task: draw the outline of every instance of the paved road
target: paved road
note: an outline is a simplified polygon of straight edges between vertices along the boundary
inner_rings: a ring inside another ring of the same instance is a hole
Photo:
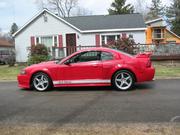
[[[49,123],[53,124],[84,123],[92,123],[107,122],[111,123],[120,122],[169,122],[172,118],[176,116],[180,116],[180,80],[156,80],[156,81],[143,84],[138,84],[133,91],[125,92],[120,92],[116,91],[111,88],[102,87],[98,88],[65,88],[57,89],[53,91],[49,92],[41,93],[35,91],[21,90],[17,87],[17,82],[0,82],[0,122],[11,123]]]

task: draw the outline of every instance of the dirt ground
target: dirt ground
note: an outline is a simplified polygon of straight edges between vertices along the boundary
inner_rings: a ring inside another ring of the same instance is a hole
[[[95,135],[93,134],[100,135],[180,135],[180,124],[174,123],[145,123],[147,124],[139,123],[134,124],[124,123],[125,124],[121,123],[122,124],[116,123],[111,124],[105,123],[100,123],[96,124],[87,124],[89,125],[83,124],[68,124],[61,126],[62,125],[57,125],[52,127],[51,124],[28,124],[16,125],[0,124],[0,134],[3,135],[50,135],[48,134],[55,135]]]

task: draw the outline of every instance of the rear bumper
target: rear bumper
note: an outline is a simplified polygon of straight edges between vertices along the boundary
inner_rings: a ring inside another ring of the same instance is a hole
[[[18,81],[18,85],[20,88],[24,88],[29,89],[30,87],[30,78],[26,75],[18,75],[17,78]]]
[[[138,82],[151,81],[153,81],[155,74],[155,68],[153,67],[149,68],[146,68],[142,74],[141,72],[140,78],[139,76]]]

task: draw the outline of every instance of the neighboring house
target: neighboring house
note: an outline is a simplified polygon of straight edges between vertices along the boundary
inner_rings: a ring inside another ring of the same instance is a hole
[[[107,15],[88,16],[76,17],[62,18],[52,13],[49,10],[45,9],[39,13],[33,18],[14,34],[15,39],[16,57],[17,62],[26,62],[28,57],[28,52],[27,48],[33,45],[40,43],[44,44],[52,50],[52,47],[59,47],[60,53],[57,53],[56,57],[63,57],[68,55],[73,52],[67,51],[72,47],[85,46],[94,46],[98,47],[108,43],[121,37],[129,37],[127,36],[133,37],[136,43],[145,43],[146,36],[145,33],[146,27],[143,18],[140,14],[111,15],[113,16]]]
[[[169,30],[168,25],[164,19],[163,18],[159,18],[154,20],[148,21],[146,23],[147,27],[146,34],[146,44],[161,44],[174,43],[172,44],[176,43],[179,44],[180,42],[180,37],[171,31]]]
[[[2,63],[7,64],[8,60],[11,56],[14,56],[15,59],[14,53],[14,48],[15,50],[14,45],[14,43],[10,41],[8,41],[8,40],[4,38],[0,38],[0,63]]]
[[[6,40],[8,39],[0,38],[0,51],[9,50],[14,50],[14,43],[10,41]]]

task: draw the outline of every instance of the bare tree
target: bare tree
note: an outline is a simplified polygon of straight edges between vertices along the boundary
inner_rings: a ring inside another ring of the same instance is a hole
[[[135,11],[138,13],[142,14],[144,18],[146,16],[148,11],[147,8],[147,3],[143,0],[136,0],[135,6],[133,7],[135,7]]]
[[[92,15],[93,13],[91,10],[81,7],[78,6],[75,10],[72,10],[75,12],[71,15],[76,16],[83,16]]]
[[[91,10],[78,6],[78,0],[35,0],[35,4],[37,5],[39,9],[43,9],[46,8],[52,11],[62,17],[78,16],[82,16],[91,15],[94,13]]]
[[[47,8],[47,0],[35,0],[35,3],[38,7],[38,9],[43,10],[41,9]]]
[[[35,2],[38,6],[38,8],[47,8],[52,11],[56,12],[59,16],[64,17],[69,17],[71,14],[72,9],[76,7],[78,3],[78,0],[36,0]]]

